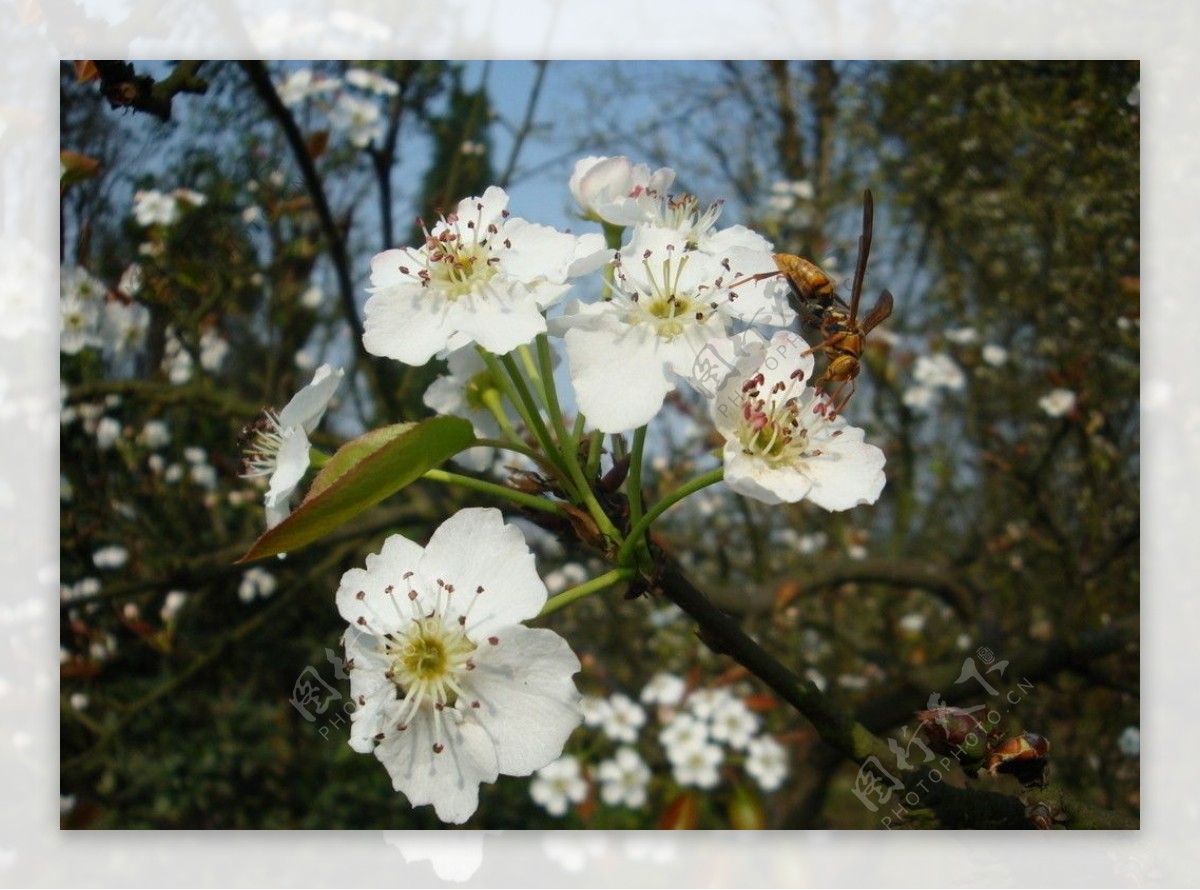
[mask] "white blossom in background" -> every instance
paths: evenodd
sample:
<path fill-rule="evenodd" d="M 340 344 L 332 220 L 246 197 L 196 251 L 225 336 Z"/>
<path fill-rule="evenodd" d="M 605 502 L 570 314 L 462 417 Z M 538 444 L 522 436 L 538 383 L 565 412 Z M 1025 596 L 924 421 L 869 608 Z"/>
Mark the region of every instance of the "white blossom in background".
<path fill-rule="evenodd" d="M 546 332 L 542 311 L 558 302 L 571 287 L 567 279 L 593 270 L 604 257 L 603 237 L 596 233 L 578 237 L 507 215 L 508 196 L 501 188 L 489 187 L 481 197 L 463 199 L 455 212 L 429 230 L 423 247 L 388 250 L 373 257 L 370 294 L 365 309 L 364 345 L 371 354 L 395 359 L 413 365 L 423 365 L 437 353 L 475 343 L 500 356 Z"/>
<path fill-rule="evenodd" d="M 193 358 L 178 338 L 173 328 L 168 326 L 165 340 L 163 366 L 171 383 L 175 385 L 181 385 L 187 383 L 192 377 L 194 365 Z"/>
<path fill-rule="evenodd" d="M 913 369 L 913 379 L 919 385 L 934 389 L 941 388 L 955 391 L 960 390 L 965 386 L 966 378 L 960 366 L 946 353 L 937 353 L 932 355 L 919 355 Z"/>
<path fill-rule="evenodd" d="M 128 559 L 128 549 L 119 545 L 110 545 L 101 548 L 93 553 L 93 564 L 100 569 L 116 569 L 124 566 Z"/>
<path fill-rule="evenodd" d="M 341 84 L 339 79 L 316 74 L 312 69 L 304 68 L 292 72 L 281 82 L 276 85 L 276 91 L 285 105 L 296 105 L 311 97 L 331 93 L 337 90 Z"/>
<path fill-rule="evenodd" d="M 968 327 L 946 329 L 942 335 L 950 342 L 960 345 L 971 345 L 978 342 L 978 333 L 974 328 L 967 326 Z"/>
<path fill-rule="evenodd" d="M 145 277 L 143 268 L 139 263 L 133 262 L 126 268 L 119 279 L 117 287 L 125 296 L 132 298 L 140 292 L 144 284 Z"/>
<path fill-rule="evenodd" d="M 1077 400 L 1074 392 L 1065 388 L 1057 388 L 1038 399 L 1038 405 L 1048 416 L 1056 418 L 1063 417 L 1073 410 Z"/>
<path fill-rule="evenodd" d="M 166 624 L 173 623 L 188 600 L 188 593 L 177 590 L 171 590 L 166 596 L 160 611 L 161 620 Z"/>
<path fill-rule="evenodd" d="M 710 402 L 710 417 L 726 441 L 724 449 L 725 481 L 731 490 L 768 504 L 809 500 L 826 510 L 837 511 L 875 502 L 883 489 L 885 456 L 878 447 L 864 443 L 864 431 L 849 425 L 840 415 L 831 420 L 829 399 L 804 383 L 812 377 L 814 360 L 802 338 L 786 330 L 773 336 L 769 345 L 751 345 Z"/>
<path fill-rule="evenodd" d="M 764 791 L 774 791 L 781 786 L 788 773 L 787 750 L 772 737 L 764 735 L 750 741 L 746 753 L 745 769 L 755 780 Z"/>
<path fill-rule="evenodd" d="M 180 213 L 178 203 L 174 197 L 157 190 L 138 190 L 134 196 L 134 215 L 137 222 L 140 226 L 163 225 L 172 225 L 178 220 Z"/>
<path fill-rule="evenodd" d="M 596 775 L 600 785 L 600 799 L 609 806 L 623 806 L 634 809 L 642 807 L 647 799 L 647 787 L 651 777 L 651 771 L 636 750 L 627 746 L 621 746 L 612 758 L 602 761 L 597 768 Z"/>
<path fill-rule="evenodd" d="M 98 449 L 102 451 L 111 449 L 121 437 L 122 427 L 119 421 L 114 418 L 106 416 L 100 419 L 96 426 L 95 435 Z"/>
<path fill-rule="evenodd" d="M 249 603 L 259 598 L 265 599 L 271 596 L 277 588 L 277 581 L 273 575 L 261 567 L 253 566 L 245 571 L 239 584 L 238 591 L 238 597 L 244 603 Z"/>
<path fill-rule="evenodd" d="M 150 325 L 150 311 L 144 306 L 137 303 L 126 303 L 116 300 L 105 304 L 100 330 L 103 350 L 110 357 L 119 358 L 136 352 L 142 348 Z"/>
<path fill-rule="evenodd" d="M 900 630 L 906 633 L 913 634 L 919 634 L 924 628 L 927 620 L 924 614 L 917 612 L 912 612 L 904 615 L 897 621 L 897 625 Z"/>
<path fill-rule="evenodd" d="M 364 148 L 373 142 L 377 143 L 381 141 L 383 136 L 383 122 L 379 106 L 376 102 L 347 94 L 342 94 L 337 99 L 329 114 L 329 123 L 333 130 L 345 133 L 350 142 L 357 147 Z"/>
<path fill-rule="evenodd" d="M 212 373 L 219 372 L 229 351 L 229 344 L 214 328 L 210 328 L 201 335 L 200 342 L 200 364 L 203 369 Z"/>
<path fill-rule="evenodd" d="M 300 299 L 301 304 L 306 308 L 314 310 L 320 308 L 325 299 L 325 295 L 322 289 L 316 285 L 312 285 L 301 294 Z"/>
<path fill-rule="evenodd" d="M 607 699 L 601 697 L 588 695 L 581 698 L 580 707 L 583 724 L 589 727 L 597 728 L 603 726 L 610 718 L 611 707 Z"/>
<path fill-rule="evenodd" d="M 297 393 L 278 414 L 268 410 L 263 420 L 248 430 L 251 439 L 247 449 L 243 478 L 269 477 L 269 486 L 265 498 L 268 529 L 273 527 L 289 514 L 291 495 L 309 468 L 309 436 L 320 423 L 344 375 L 344 370 L 325 364 L 316 371 L 311 382 Z"/>
<path fill-rule="evenodd" d="M 154 419 L 146 422 L 138 436 L 138 441 L 152 451 L 160 450 L 171 442 L 171 435 L 167 423 L 162 420 Z"/>
<path fill-rule="evenodd" d="M 621 226 L 631 226 L 654 220 L 657 204 L 674 181 L 675 171 L 669 168 L 661 168 L 652 172 L 646 164 L 635 164 L 626 157 L 601 157 L 591 156 L 577 161 L 569 181 L 569 188 L 585 218 Z"/>
<path fill-rule="evenodd" d="M 399 84 L 394 80 L 370 70 L 358 68 L 346 70 L 344 78 L 347 83 L 357 88 L 383 96 L 394 96 L 399 94 Z"/>
<path fill-rule="evenodd" d="M 1140 753 L 1140 728 L 1136 726 L 1128 726 L 1121 733 L 1117 741 L 1117 747 L 1121 754 L 1127 757 L 1137 757 Z"/>
<path fill-rule="evenodd" d="M 744 750 L 760 727 L 760 720 L 745 704 L 741 699 L 731 698 L 715 707 L 711 720 L 711 735 L 714 740 L 722 742 L 737 750 Z"/>
<path fill-rule="evenodd" d="M 701 747 L 709 743 L 709 730 L 706 721 L 698 719 L 693 715 L 685 712 L 678 712 L 669 719 L 659 733 L 658 739 L 668 757 L 672 762 L 684 756 L 694 748 Z"/>
<path fill-rule="evenodd" d="M 937 402 L 937 390 L 931 387 L 923 385 L 916 385 L 906 388 L 902 396 L 902 403 L 914 411 L 922 412 L 927 411 Z"/>
<path fill-rule="evenodd" d="M 589 576 L 586 567 L 577 562 L 569 562 L 564 564 L 558 569 L 546 574 L 545 582 L 551 595 L 556 595 L 572 587 L 577 586 L 587 581 Z"/>
<path fill-rule="evenodd" d="M 525 627 L 521 622 L 537 616 L 548 596 L 536 571 L 534 558 L 518 528 L 504 523 L 497 509 L 470 508 L 458 511 L 436 530 L 425 549 L 397 534 L 388 538 L 379 554 L 368 555 L 365 569 L 350 569 L 343 577 L 336 596 L 337 608 L 350 625 L 344 637 L 352 697 L 358 705 L 352 714 L 350 746 L 359 753 L 375 753 L 412 806 L 432 804 L 440 820 L 461 824 L 477 809 L 479 784 L 494 781 L 499 774 L 526 776 L 559 758 L 566 740 L 581 720 L 579 697 L 571 677 L 581 666 L 565 641 L 550 629 Z"/>
<path fill-rule="evenodd" d="M 563 337 L 578 405 L 593 426 L 605 433 L 620 433 L 645 425 L 659 412 L 666 397 L 681 379 L 708 393 L 719 381 L 711 377 L 727 366 L 722 354 L 732 351 L 731 340 L 736 322 L 784 325 L 795 320 L 769 251 L 735 248 L 722 255 L 684 248 L 673 230 L 640 226 L 612 264 L 611 299 L 591 304 L 577 304 L 551 323 L 552 334 Z M 752 276 L 771 271 L 771 277 L 755 281 Z"/>
<path fill-rule="evenodd" d="M 718 710 L 736 698 L 726 687 L 702 687 L 692 691 L 686 702 L 687 709 L 699 720 L 710 721 Z"/>
<path fill-rule="evenodd" d="M 553 816 L 560 817 L 566 814 L 570 805 L 582 803 L 586 798 L 588 790 L 588 784 L 582 773 L 578 759 L 569 755 L 564 755 L 538 770 L 530 783 L 531 798 Z"/>
<path fill-rule="evenodd" d="M 672 776 L 680 786 L 692 786 L 704 789 L 716 788 L 720 781 L 719 769 L 724 757 L 722 749 L 716 744 L 703 744 L 683 750 L 677 759 L 672 757 Z"/>
<path fill-rule="evenodd" d="M 678 706 L 686 692 L 686 682 L 680 676 L 667 672 L 661 672 L 654 675 L 643 689 L 639 697 L 642 703 L 648 705 L 659 705 L 671 708 Z"/>
<path fill-rule="evenodd" d="M 479 438 L 496 439 L 501 437 L 501 428 L 495 416 L 485 403 L 485 395 L 500 393 L 501 389 L 474 345 L 468 345 L 452 352 L 447 356 L 448 374 L 440 375 L 428 388 L 423 397 L 424 404 L 439 414 L 461 417 L 471 422 L 474 433 Z M 483 472 L 491 466 L 495 456 L 495 449 L 490 447 L 477 447 L 461 452 L 454 456 L 455 461 L 476 472 Z"/>
<path fill-rule="evenodd" d="M 76 354 L 88 347 L 99 348 L 105 344 L 100 331 L 101 318 L 104 307 L 106 289 L 101 282 L 80 266 L 62 270 L 61 277 L 60 314 L 60 352 L 71 355 Z"/>
<path fill-rule="evenodd" d="M 155 225 L 169 226 L 177 222 L 184 210 L 205 205 L 207 198 L 203 195 L 190 189 L 178 188 L 169 193 L 164 193 L 158 190 L 140 190 L 134 194 L 134 215 L 138 224 L 144 227 Z"/>
<path fill-rule="evenodd" d="M 1004 347 L 990 343 L 983 346 L 981 352 L 981 356 L 984 362 L 993 367 L 1000 367 L 1006 363 L 1008 358 L 1008 352 Z"/>
<path fill-rule="evenodd" d="M 608 711 L 600 729 L 611 741 L 632 743 L 636 742 L 638 731 L 646 722 L 646 714 L 643 708 L 623 693 L 616 693 L 608 698 Z"/>

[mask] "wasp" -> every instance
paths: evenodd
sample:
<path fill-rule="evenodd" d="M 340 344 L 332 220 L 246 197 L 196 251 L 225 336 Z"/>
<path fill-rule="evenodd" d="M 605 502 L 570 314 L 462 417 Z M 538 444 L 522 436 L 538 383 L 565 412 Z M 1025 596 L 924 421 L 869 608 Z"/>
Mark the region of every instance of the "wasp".
<path fill-rule="evenodd" d="M 820 268 L 807 260 L 788 254 L 775 254 L 774 259 L 779 272 L 788 280 L 790 287 L 789 301 L 802 320 L 819 329 L 822 341 L 803 354 L 823 353 L 828 361 L 824 372 L 814 381 L 814 385 L 826 389 L 833 405 L 830 416 L 837 416 L 855 392 L 855 379 L 861 371 L 861 357 L 865 349 L 867 334 L 893 313 L 893 297 L 887 289 L 883 291 L 873 307 L 860 322 L 858 315 L 872 237 L 873 221 L 873 198 L 869 189 L 864 192 L 863 223 L 849 304 L 835 295 L 832 283 Z"/>

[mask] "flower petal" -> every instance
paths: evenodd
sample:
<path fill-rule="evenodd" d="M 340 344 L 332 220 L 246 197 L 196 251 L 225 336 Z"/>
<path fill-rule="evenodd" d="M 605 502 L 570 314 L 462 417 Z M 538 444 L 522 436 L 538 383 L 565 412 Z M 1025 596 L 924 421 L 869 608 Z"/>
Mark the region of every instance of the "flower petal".
<path fill-rule="evenodd" d="M 393 534 L 386 540 L 380 553 L 366 556 L 366 569 L 350 569 L 343 576 L 335 597 L 339 613 L 351 625 L 365 629 L 379 635 L 396 630 L 411 618 L 407 599 L 408 583 L 404 577 L 406 573 L 417 571 L 423 551 L 420 546 L 398 534 Z M 386 593 L 390 586 L 395 593 Z"/>
<path fill-rule="evenodd" d="M 439 819 L 456 824 L 464 823 L 477 810 L 479 785 L 483 782 L 494 782 L 498 776 L 496 752 L 491 739 L 483 728 L 472 722 L 458 723 L 450 712 L 445 712 L 438 733 L 434 717 L 422 709 L 408 724 L 405 730 L 390 733 L 375 750 L 375 754 L 388 770 L 395 790 L 404 794 L 413 806 L 432 804 Z M 441 752 L 434 752 L 435 743 L 442 746 Z"/>
<path fill-rule="evenodd" d="M 571 678 L 580 668 L 580 663 L 564 639 L 551 630 L 514 625 L 499 632 L 499 645 L 482 645 L 474 658 L 475 668 L 470 675 L 470 690 L 479 702 L 479 707 L 471 710 L 490 735 L 496 747 L 500 772 L 509 775 L 527 775 L 551 762 L 560 755 L 567 738 L 581 722 L 580 697 Z"/>
<path fill-rule="evenodd" d="M 447 615 L 461 615 L 470 607 L 466 625 L 469 639 L 480 641 L 496 631 L 537 615 L 547 599 L 547 589 L 537 573 L 534 558 L 519 528 L 505 524 L 501 512 L 494 508 L 468 508 L 459 511 L 444 522 L 433 534 L 421 560 L 419 574 L 429 583 L 441 580 L 455 587 L 455 596 L 447 608 Z M 475 591 L 482 587 L 483 593 L 476 597 Z"/>

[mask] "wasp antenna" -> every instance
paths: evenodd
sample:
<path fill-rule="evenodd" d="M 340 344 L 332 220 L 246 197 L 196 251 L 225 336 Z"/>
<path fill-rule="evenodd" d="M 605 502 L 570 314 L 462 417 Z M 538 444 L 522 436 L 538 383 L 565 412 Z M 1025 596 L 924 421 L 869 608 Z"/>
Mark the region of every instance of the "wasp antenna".
<path fill-rule="evenodd" d="M 849 307 L 849 317 L 852 322 L 856 319 L 871 245 L 873 229 L 873 196 L 867 188 L 864 192 L 864 202 L 862 232 L 859 239 L 858 253 Z"/>

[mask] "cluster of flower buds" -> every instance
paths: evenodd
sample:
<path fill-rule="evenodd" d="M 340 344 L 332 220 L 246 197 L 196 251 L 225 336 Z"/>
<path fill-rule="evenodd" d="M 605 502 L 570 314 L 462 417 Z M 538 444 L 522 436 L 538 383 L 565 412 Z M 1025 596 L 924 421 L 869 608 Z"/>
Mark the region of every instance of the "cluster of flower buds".
<path fill-rule="evenodd" d="M 992 777 L 1000 773 L 1013 775 L 1026 787 L 1044 785 L 1050 742 L 1042 736 L 1027 730 L 1006 739 L 1002 730 L 989 727 L 975 715 L 984 712 L 984 708 L 965 709 L 952 707 L 916 711 L 930 749 L 941 754 L 955 756 L 968 776 L 974 777 L 982 767 Z"/>

